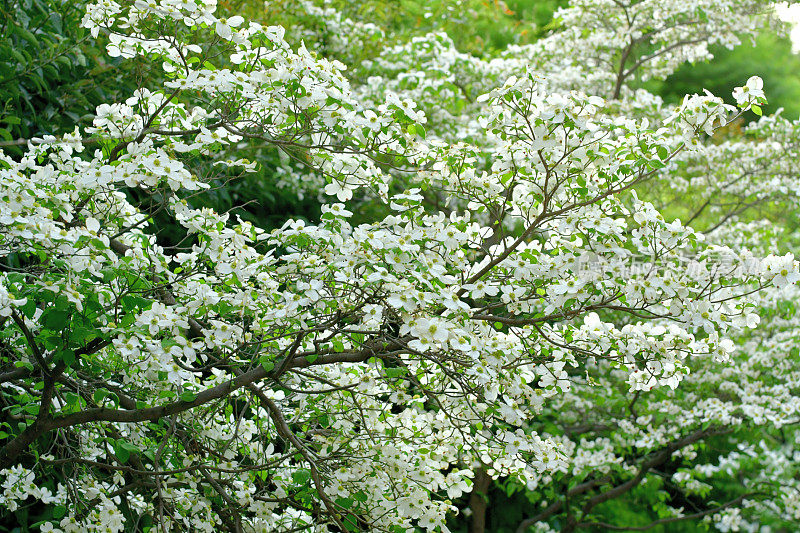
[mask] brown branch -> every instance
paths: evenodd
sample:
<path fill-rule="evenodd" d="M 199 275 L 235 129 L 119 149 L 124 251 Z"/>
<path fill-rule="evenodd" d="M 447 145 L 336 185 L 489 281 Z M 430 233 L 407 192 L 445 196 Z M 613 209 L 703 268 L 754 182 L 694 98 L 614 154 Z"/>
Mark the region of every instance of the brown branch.
<path fill-rule="evenodd" d="M 328 496 L 324 489 L 324 485 L 315 463 L 308 451 L 303 444 L 293 433 L 286 422 L 278 406 L 256 387 L 252 387 L 251 389 L 268 410 L 279 434 L 292 444 L 308 463 L 312 479 L 319 495 L 328 512 L 328 514 L 341 531 L 349 531 L 339 517 L 336 510 L 337 506 Z"/>
<path fill-rule="evenodd" d="M 262 365 L 231 379 L 226 382 L 200 392 L 192 401 L 178 401 L 154 407 L 139 409 L 109 409 L 104 407 L 89 409 L 63 416 L 45 419 L 28 427 L 23 433 L 0 449 L 0 469 L 9 467 L 13 464 L 17 456 L 39 437 L 55 429 L 71 427 L 82 424 L 100 422 L 134 423 L 148 421 L 155 422 L 162 418 L 171 416 L 228 396 L 241 388 L 273 375 L 274 371 L 267 372 Z M 370 345 L 359 351 L 332 353 L 321 355 L 312 362 L 305 357 L 294 357 L 287 368 L 300 368 L 345 362 L 363 362 L 372 357 L 386 357 L 397 352 L 397 348 L 403 348 L 402 338 L 382 346 Z"/>
<path fill-rule="evenodd" d="M 601 528 L 605 530 L 626 531 L 645 531 L 658 526 L 681 521 L 697 519 L 718 512 L 742 502 L 746 498 L 767 493 L 753 492 L 749 492 L 734 499 L 726 503 L 708 510 L 678 517 L 672 517 L 656 520 L 645 526 L 619 526 L 611 524 L 598 522 L 581 522 L 576 526 L 580 528 L 586 527 Z"/>
<path fill-rule="evenodd" d="M 606 491 L 594 496 L 587 501 L 581 511 L 582 517 L 587 515 L 594 507 L 619 496 L 631 490 L 643 481 L 651 469 L 664 463 L 671 458 L 673 453 L 685 447 L 695 443 L 709 436 L 726 433 L 731 430 L 726 428 L 709 428 L 698 430 L 669 444 L 646 459 L 635 476 L 629 480 Z M 578 526 L 578 522 L 571 515 L 562 531 L 567 532 L 574 531 Z"/>
<path fill-rule="evenodd" d="M 530 526 L 547 519 L 561 510 L 564 505 L 564 500 L 559 500 L 549 505 L 544 511 L 533 517 L 523 520 L 516 529 L 516 533 L 525 533 Z M 578 485 L 567 491 L 566 496 L 568 498 L 582 494 L 606 483 L 610 481 L 610 476 L 606 475 L 598 479 L 587 481 Z"/>
<path fill-rule="evenodd" d="M 585 503 L 581 511 L 581 517 L 585 516 L 595 507 L 609 500 L 616 498 L 632 489 L 643 481 L 650 470 L 666 462 L 674 452 L 699 441 L 709 436 L 722 434 L 732 431 L 728 428 L 715 428 L 701 429 L 671 443 L 653 453 L 643 462 L 636 475 L 627 481 L 592 497 Z M 536 523 L 547 519 L 561 511 L 564 506 L 564 500 L 559 500 L 547 507 L 544 511 L 533 517 L 522 521 L 518 527 L 515 533 L 524 533 L 528 528 Z M 587 482 L 574 488 L 566 493 L 567 498 L 592 490 L 596 487 L 604 484 L 610 480 L 610 475 L 598 480 Z M 571 532 L 581 526 L 582 522 L 570 514 L 566 518 L 561 532 Z"/>
<path fill-rule="evenodd" d="M 12 310 L 12 318 L 22 332 L 25 338 L 27 343 L 31 349 L 33 355 L 43 372 L 47 373 L 48 371 L 47 365 L 44 360 L 43 356 L 34 336 L 25 323 L 23 318 L 14 310 Z"/>
<path fill-rule="evenodd" d="M 623 83 L 626 77 L 625 65 L 635 45 L 635 42 L 631 41 L 624 50 L 621 57 L 619 68 L 616 79 L 615 86 L 611 99 L 615 100 L 619 99 Z"/>

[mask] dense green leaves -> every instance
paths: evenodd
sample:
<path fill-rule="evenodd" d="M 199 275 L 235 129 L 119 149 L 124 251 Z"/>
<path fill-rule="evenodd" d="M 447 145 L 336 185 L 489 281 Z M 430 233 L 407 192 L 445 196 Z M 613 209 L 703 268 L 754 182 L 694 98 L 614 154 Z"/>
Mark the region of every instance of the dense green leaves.
<path fill-rule="evenodd" d="M 92 39 L 88 32 L 79 26 L 86 4 L 85 0 L 22 0 L 18 2 L 4 2 L 0 21 L 0 141 L 8 142 L 48 134 L 61 134 L 83 124 L 92 116 L 96 106 L 106 101 L 116 99 L 125 94 L 125 89 L 132 90 L 131 80 L 124 78 L 124 70 L 106 56 L 101 44 Z"/>

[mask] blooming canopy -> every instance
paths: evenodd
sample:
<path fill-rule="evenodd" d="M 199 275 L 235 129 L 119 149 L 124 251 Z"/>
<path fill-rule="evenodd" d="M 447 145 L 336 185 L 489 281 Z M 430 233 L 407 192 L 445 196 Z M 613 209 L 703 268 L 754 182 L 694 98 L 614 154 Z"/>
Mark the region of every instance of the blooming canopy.
<path fill-rule="evenodd" d="M 219 15 L 210 0 L 101 1 L 89 5 L 83 24 L 93 35 L 107 38 L 109 55 L 144 61 L 164 82 L 97 108 L 92 126 L 58 138 L 33 139 L 22 157 L 0 156 L 0 329 L 2 336 L 0 388 L 6 410 L 0 452 L 3 505 L 11 512 L 36 500 L 48 508 L 41 531 L 125 530 L 148 526 L 163 531 L 449 531 L 480 479 L 499 479 L 534 503 L 517 531 L 605 527 L 597 513 L 603 503 L 659 477 L 658 469 L 681 458 L 668 481 L 682 495 L 708 498 L 694 517 L 661 499 L 662 521 L 710 518 L 722 532 L 764 515 L 777 522 L 800 518 L 794 433 L 783 444 L 754 440 L 748 431 L 790 428 L 798 419 L 796 321 L 786 309 L 800 275 L 795 257 L 767 238 L 777 229 L 744 216 L 749 208 L 795 199 L 798 124 L 773 115 L 748 126 L 749 138 L 714 136 L 766 101 L 762 80 L 753 77 L 732 93 L 736 106 L 707 92 L 670 107 L 631 82 L 669 74 L 683 62 L 707 58 L 709 43 L 732 45 L 757 30 L 770 5 L 752 0 L 659 2 L 575 1 L 556 15 L 561 25 L 538 41 L 484 59 L 459 52 L 441 31 L 394 43 L 380 29 L 303 3 L 310 17 L 326 17 L 336 38 L 331 50 L 345 55 L 347 39 L 386 38 L 376 58 L 349 66 L 308 44 L 289 44 L 291 30 Z M 319 221 L 289 220 L 272 232 L 197 201 L 217 176 L 246 175 L 260 163 L 241 156 L 257 144 L 280 164 L 274 178 L 322 200 Z M 749 473 L 741 491 L 724 502 L 715 499 L 713 478 L 734 470 Z M 157 213 L 181 228 L 181 241 L 169 247 L 158 235 Z M 703 442 L 732 438 L 727 454 L 699 456 Z M 666 200 L 686 210 L 685 222 L 664 215 Z"/>

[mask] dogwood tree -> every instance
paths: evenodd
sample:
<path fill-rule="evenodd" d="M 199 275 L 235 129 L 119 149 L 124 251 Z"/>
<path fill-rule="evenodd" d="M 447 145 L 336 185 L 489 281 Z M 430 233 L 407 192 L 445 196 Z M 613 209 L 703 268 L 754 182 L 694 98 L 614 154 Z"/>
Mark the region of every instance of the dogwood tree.
<path fill-rule="evenodd" d="M 556 15 L 562 26 L 532 45 L 510 47 L 497 57 L 479 58 L 456 51 L 448 35 L 436 32 L 396 43 L 378 27 L 306 4 L 308 15 L 328 22 L 334 44 L 315 52 L 312 31 L 259 24 L 216 13 L 214 0 L 102 1 L 90 5 L 82 24 L 107 41 L 109 55 L 141 61 L 164 81 L 97 108 L 93 126 L 59 138 L 32 139 L 23 158 L 2 157 L 0 188 L 0 327 L 2 343 L 2 501 L 9 514 L 35 505 L 41 531 L 447 531 L 470 513 L 472 531 L 484 530 L 486 488 L 493 479 L 526 494 L 532 505 L 517 531 L 632 526 L 601 522 L 596 511 L 606 502 L 648 486 L 658 497 L 658 523 L 707 519 L 723 532 L 763 520 L 800 519 L 794 425 L 798 419 L 796 321 L 789 307 L 800 272 L 777 227 L 746 217 L 751 208 L 793 199 L 798 125 L 778 116 L 760 119 L 744 137 L 719 138 L 718 130 L 767 101 L 760 79 L 744 80 L 730 104 L 712 94 L 688 95 L 679 106 L 668 106 L 636 84 L 707 56 L 709 43 L 732 45 L 761 28 L 772 7 L 754 0 L 658 2 L 576 1 Z M 216 177 L 246 176 L 263 158 L 279 162 L 275 179 L 323 200 L 319 222 L 289 220 L 275 232 L 202 206 L 198 200 Z M 155 216 L 168 216 L 184 232 L 178 244 L 159 241 Z M 367 39 L 384 39 L 379 54 L 356 65 L 342 64 Z M 735 478 L 739 492 L 722 502 L 716 489 Z M 697 509 L 672 506 L 667 494 L 680 494 Z M 290 45 L 292 31 L 300 31 L 310 44 Z M 688 223 L 661 213 L 673 205 Z"/>

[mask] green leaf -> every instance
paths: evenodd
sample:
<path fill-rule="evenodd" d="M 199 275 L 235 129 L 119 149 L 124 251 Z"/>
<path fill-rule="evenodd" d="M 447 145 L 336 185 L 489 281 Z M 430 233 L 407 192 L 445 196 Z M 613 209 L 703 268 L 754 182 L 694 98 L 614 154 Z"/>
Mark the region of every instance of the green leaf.
<path fill-rule="evenodd" d="M 763 112 L 760 106 L 756 105 L 752 105 L 751 108 L 752 111 L 758 116 L 762 116 L 763 114 Z"/>
<path fill-rule="evenodd" d="M 115 454 L 122 464 L 127 463 L 131 455 L 129 450 L 122 446 L 123 441 L 117 440 L 114 446 Z"/>
<path fill-rule="evenodd" d="M 54 302 L 56 309 L 62 311 L 66 311 L 70 309 L 71 304 L 68 298 L 64 296 L 57 296 Z"/>
<path fill-rule="evenodd" d="M 394 368 L 384 368 L 384 372 L 387 378 L 398 378 L 403 376 L 407 374 L 407 371 L 405 367 L 398 367 Z"/>
<path fill-rule="evenodd" d="M 74 364 L 76 359 L 75 352 L 70 349 L 65 349 L 58 352 L 57 357 L 59 360 L 63 361 L 66 366 L 70 367 Z"/>
<path fill-rule="evenodd" d="M 72 406 L 76 406 L 76 407 L 80 405 L 80 396 L 72 392 L 66 392 L 64 395 L 67 405 Z"/>
<path fill-rule="evenodd" d="M 42 320 L 45 327 L 53 331 L 61 331 L 69 324 L 70 314 L 68 311 L 56 309 L 51 307 L 43 314 Z"/>
<path fill-rule="evenodd" d="M 37 48 L 39 47 L 39 43 L 34 34 L 29 31 L 21 26 L 17 25 L 12 25 L 12 29 L 23 39 L 29 42 L 33 47 Z"/>
<path fill-rule="evenodd" d="M 189 403 L 195 401 L 198 395 L 196 393 L 190 392 L 182 392 L 179 397 L 181 401 Z"/>
<path fill-rule="evenodd" d="M 300 469 L 292 473 L 292 478 L 293 482 L 297 485 L 304 485 L 308 483 L 311 478 L 311 472 L 307 469 Z"/>
<path fill-rule="evenodd" d="M 115 453 L 117 457 L 123 464 L 127 463 L 132 453 L 140 453 L 140 450 L 134 445 L 130 443 L 120 439 L 115 441 L 114 447 Z"/>
<path fill-rule="evenodd" d="M 103 400 L 109 395 L 109 391 L 104 388 L 98 388 L 93 394 L 93 401 L 99 405 L 102 404 Z"/>
<path fill-rule="evenodd" d="M 348 498 L 340 497 L 335 499 L 335 503 L 339 506 L 345 509 L 350 509 L 354 503 L 354 499 Z"/>
<path fill-rule="evenodd" d="M 36 309 L 36 304 L 32 298 L 28 298 L 26 303 L 20 307 L 20 309 L 27 319 L 32 319 L 35 313 Z"/>
<path fill-rule="evenodd" d="M 112 404 L 114 408 L 118 408 L 120 404 L 120 401 L 118 396 L 114 393 L 109 393 L 107 397 L 108 399 Z"/>
<path fill-rule="evenodd" d="M 359 531 L 359 527 L 357 523 L 355 518 L 351 515 L 347 515 L 343 520 L 346 529 L 351 532 L 355 532 Z"/>

